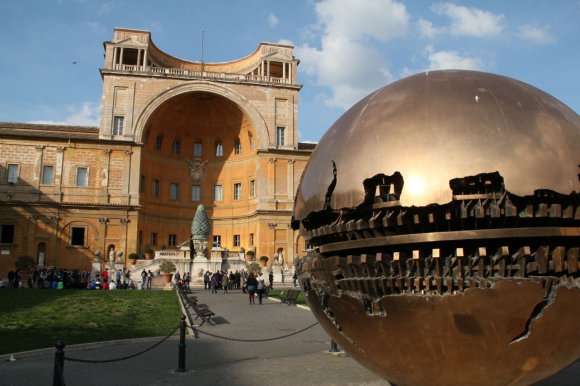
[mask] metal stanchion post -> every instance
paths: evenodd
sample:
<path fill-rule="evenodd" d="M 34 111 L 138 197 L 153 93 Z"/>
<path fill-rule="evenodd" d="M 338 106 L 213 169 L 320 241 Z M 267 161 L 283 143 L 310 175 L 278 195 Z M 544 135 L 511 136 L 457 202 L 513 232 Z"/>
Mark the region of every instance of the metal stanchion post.
<path fill-rule="evenodd" d="M 179 372 L 186 372 L 185 365 L 185 354 L 186 350 L 185 337 L 186 322 L 185 321 L 186 318 L 184 314 L 181 317 L 180 338 L 179 349 L 178 368 L 174 371 Z"/>
<path fill-rule="evenodd" d="M 56 344 L 55 360 L 54 365 L 53 382 L 53 386 L 65 386 L 64 379 L 64 350 L 65 344 L 62 340 L 58 340 Z"/>
<path fill-rule="evenodd" d="M 333 353 L 340 352 L 340 350 L 338 348 L 337 343 L 333 340 L 331 338 L 331 347 L 329 351 Z"/>

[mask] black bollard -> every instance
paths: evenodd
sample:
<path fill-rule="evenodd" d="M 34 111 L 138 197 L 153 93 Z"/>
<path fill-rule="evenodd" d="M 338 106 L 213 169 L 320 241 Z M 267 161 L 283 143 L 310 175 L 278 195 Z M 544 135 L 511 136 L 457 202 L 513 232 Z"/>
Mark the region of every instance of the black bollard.
<path fill-rule="evenodd" d="M 334 353 L 339 352 L 341 351 L 338 348 L 337 343 L 333 340 L 331 338 L 331 347 L 329 351 L 330 352 Z"/>
<path fill-rule="evenodd" d="M 185 355 L 186 351 L 185 336 L 186 324 L 185 319 L 186 319 L 185 315 L 182 315 L 181 317 L 180 338 L 179 349 L 178 368 L 174 371 L 179 372 L 186 372 L 185 365 Z"/>
<path fill-rule="evenodd" d="M 55 360 L 54 365 L 53 382 L 53 386 L 65 386 L 64 377 L 64 352 L 65 344 L 62 340 L 58 340 L 56 344 Z"/>

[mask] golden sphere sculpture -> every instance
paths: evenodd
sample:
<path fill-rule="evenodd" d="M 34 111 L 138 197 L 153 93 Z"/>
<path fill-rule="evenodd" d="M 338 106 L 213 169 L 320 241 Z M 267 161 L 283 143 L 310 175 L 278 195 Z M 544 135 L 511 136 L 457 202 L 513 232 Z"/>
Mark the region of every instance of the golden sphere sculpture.
<path fill-rule="evenodd" d="M 383 87 L 357 103 L 330 127 L 315 149 L 302 176 L 294 208 L 293 225 L 315 248 L 298 262 L 299 280 L 312 311 L 330 336 L 357 361 L 396 385 L 528 385 L 550 376 L 580 357 L 580 182 L 580 116 L 544 91 L 500 75 L 469 71 L 436 71 L 417 74 Z"/>

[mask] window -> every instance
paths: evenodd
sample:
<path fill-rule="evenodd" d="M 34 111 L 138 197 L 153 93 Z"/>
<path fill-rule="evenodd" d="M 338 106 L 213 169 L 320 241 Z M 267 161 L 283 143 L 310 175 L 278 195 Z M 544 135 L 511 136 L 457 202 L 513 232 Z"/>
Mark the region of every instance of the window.
<path fill-rule="evenodd" d="M 285 140 L 284 136 L 285 128 L 283 127 L 277 127 L 276 136 L 276 142 L 277 146 L 284 146 L 285 142 L 284 140 Z"/>
<path fill-rule="evenodd" d="M 139 190 L 141 193 L 145 193 L 146 179 L 147 178 L 143 175 L 141 175 L 140 178 L 140 183 Z"/>
<path fill-rule="evenodd" d="M 71 229 L 70 245 L 73 246 L 85 246 L 85 238 L 86 228 L 84 227 L 74 227 L 74 225 Z"/>
<path fill-rule="evenodd" d="M 123 135 L 124 117 L 122 116 L 116 116 L 114 117 L 113 126 L 113 135 L 115 136 L 119 136 Z"/>
<path fill-rule="evenodd" d="M 175 247 L 177 244 L 177 238 L 176 234 L 169 234 L 168 242 L 168 246 L 173 247 Z"/>
<path fill-rule="evenodd" d="M 76 177 L 76 186 L 88 186 L 88 168 L 84 167 L 79 167 L 77 168 Z"/>
<path fill-rule="evenodd" d="M 14 242 L 15 226 L 14 224 L 0 224 L 0 244 L 13 244 Z"/>
<path fill-rule="evenodd" d="M 194 143 L 194 157 L 201 157 L 202 155 L 202 143 L 200 142 L 196 143 Z"/>
<path fill-rule="evenodd" d="M 172 153 L 175 154 L 180 154 L 180 151 L 181 141 L 176 139 L 176 140 L 173 141 L 172 146 Z"/>
<path fill-rule="evenodd" d="M 170 183 L 170 188 L 169 199 L 172 200 L 178 200 L 179 184 L 175 183 Z"/>
<path fill-rule="evenodd" d="M 42 181 L 41 183 L 45 185 L 49 185 L 53 183 L 53 175 L 54 167 L 50 165 L 45 165 L 43 166 L 42 175 Z"/>
<path fill-rule="evenodd" d="M 156 150 L 161 150 L 162 145 L 163 137 L 162 135 L 158 135 L 156 138 L 156 142 L 155 147 Z"/>
<path fill-rule="evenodd" d="M 240 183 L 234 183 L 234 194 L 233 199 L 236 200 L 240 200 L 242 195 L 242 184 Z"/>
<path fill-rule="evenodd" d="M 236 155 L 237 155 L 241 154 L 242 150 L 241 143 L 239 140 L 236 140 L 234 144 L 234 151 Z"/>
<path fill-rule="evenodd" d="M 240 235 L 234 235 L 234 242 L 233 246 L 236 247 L 240 247 L 241 243 L 240 245 Z"/>
<path fill-rule="evenodd" d="M 223 201 L 223 189 L 222 185 L 215 185 L 214 188 L 214 201 Z"/>
<path fill-rule="evenodd" d="M 151 234 L 150 243 L 151 245 L 156 246 L 157 244 L 157 233 L 153 232 Z"/>
<path fill-rule="evenodd" d="M 221 142 L 217 142 L 215 148 L 215 153 L 216 157 L 222 157 L 223 155 L 223 144 Z"/>
<path fill-rule="evenodd" d="M 201 186 L 199 185 L 192 185 L 191 200 L 194 201 L 201 201 Z"/>
<path fill-rule="evenodd" d="M 254 246 L 254 234 L 252 233 L 250 233 L 249 238 L 249 244 L 250 246 Z"/>
<path fill-rule="evenodd" d="M 13 184 L 18 183 L 19 179 L 19 165 L 17 164 L 8 164 L 7 182 Z"/>
<path fill-rule="evenodd" d="M 152 189 L 152 193 L 154 197 L 159 197 L 160 193 L 160 187 L 159 180 L 155 179 L 153 179 Z"/>
<path fill-rule="evenodd" d="M 249 195 L 250 197 L 254 197 L 255 195 L 255 180 L 250 180 L 249 189 Z"/>
<path fill-rule="evenodd" d="M 221 247 L 221 236 L 219 235 L 214 235 L 213 238 L 213 247 Z"/>

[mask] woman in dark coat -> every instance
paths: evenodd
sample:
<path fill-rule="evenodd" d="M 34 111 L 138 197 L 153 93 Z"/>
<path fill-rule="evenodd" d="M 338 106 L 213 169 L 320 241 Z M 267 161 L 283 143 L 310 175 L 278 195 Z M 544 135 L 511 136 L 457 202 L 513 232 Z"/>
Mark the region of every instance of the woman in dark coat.
<path fill-rule="evenodd" d="M 246 282 L 247 286 L 247 290 L 249 297 L 249 304 L 255 304 L 255 295 L 258 283 L 253 273 L 250 273 L 248 278 Z"/>

